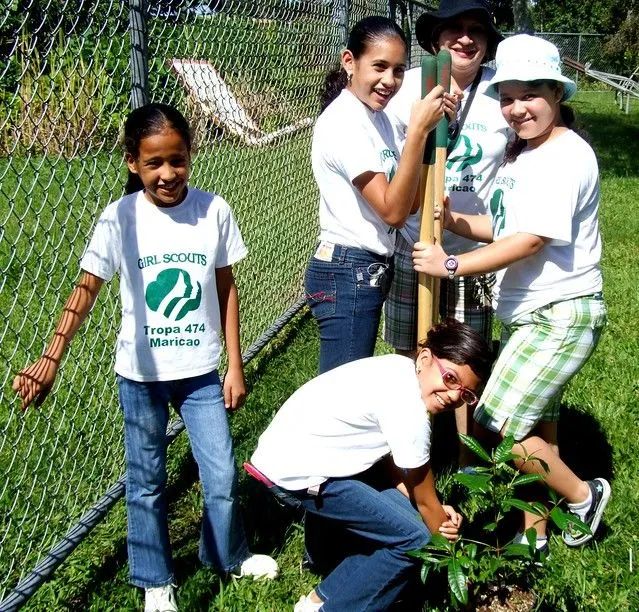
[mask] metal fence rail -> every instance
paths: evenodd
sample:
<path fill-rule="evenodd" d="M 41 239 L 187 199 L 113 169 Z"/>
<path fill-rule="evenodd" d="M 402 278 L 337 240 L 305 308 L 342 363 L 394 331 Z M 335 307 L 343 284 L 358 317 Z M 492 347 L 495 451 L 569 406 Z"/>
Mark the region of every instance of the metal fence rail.
<path fill-rule="evenodd" d="M 60 308 L 78 276 L 78 262 L 101 209 L 124 193 L 125 171 L 118 143 L 119 130 L 129 109 L 150 100 L 175 104 L 192 120 L 196 149 L 191 180 L 194 186 L 220 193 L 232 204 L 251 254 L 235 269 L 241 296 L 242 345 L 245 349 L 271 333 L 271 324 L 300 302 L 303 269 L 317 231 L 317 194 L 310 167 L 310 127 L 318 111 L 318 97 L 326 71 L 335 64 L 351 24 L 369 14 L 392 14 L 408 33 L 428 3 L 379 0 L 161 0 L 49 0 L 45 2 L 12 2 L 0 17 L 0 333 L 0 557 L 0 601 L 39 564 L 47 564 L 47 552 L 84 524 L 80 521 L 106 492 L 116 489 L 124 468 L 121 421 L 112 370 L 114 344 L 119 322 L 118 281 L 107 286 L 64 361 L 52 396 L 41 410 L 22 415 L 10 385 L 16 372 L 39 355 L 52 334 Z M 574 58 L 598 66 L 601 39 L 579 35 L 564 40 Z M 411 35 L 411 65 L 416 67 L 423 52 Z"/>

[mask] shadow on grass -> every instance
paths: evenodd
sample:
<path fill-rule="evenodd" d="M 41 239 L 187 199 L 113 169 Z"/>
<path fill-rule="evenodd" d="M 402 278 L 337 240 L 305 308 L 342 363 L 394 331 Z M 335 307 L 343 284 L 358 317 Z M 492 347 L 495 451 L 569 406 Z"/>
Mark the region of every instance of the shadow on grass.
<path fill-rule="evenodd" d="M 568 466 L 581 478 L 585 480 L 602 477 L 610 481 L 614 478 L 613 457 L 613 452 L 606 433 L 602 428 L 600 424 L 592 415 L 585 413 L 573 406 L 562 404 L 558 429 L 559 445 L 561 456 Z"/>
<path fill-rule="evenodd" d="M 575 108 L 577 116 L 576 126 L 584 138 L 591 144 L 598 158 L 600 169 L 603 175 L 622 177 L 639 177 L 639 127 L 636 121 L 636 114 L 626 115 L 621 112 L 615 113 L 606 108 L 594 110 L 591 105 L 585 105 L 575 102 Z"/>
<path fill-rule="evenodd" d="M 614 477 L 612 448 L 605 432 L 598 421 L 590 414 L 585 413 L 573 405 L 562 404 L 558 429 L 559 445 L 562 459 L 579 477 L 585 480 L 602 477 L 610 481 Z M 456 465 L 459 443 L 457 437 L 454 415 L 452 412 L 439 414 L 433 421 L 432 459 L 434 472 L 440 472 Z"/>

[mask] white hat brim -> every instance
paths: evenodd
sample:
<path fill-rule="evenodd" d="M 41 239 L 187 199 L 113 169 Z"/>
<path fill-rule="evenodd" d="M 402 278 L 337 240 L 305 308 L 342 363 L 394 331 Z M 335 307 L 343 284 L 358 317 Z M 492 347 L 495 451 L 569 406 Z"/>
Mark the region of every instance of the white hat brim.
<path fill-rule="evenodd" d="M 547 70 L 542 72 L 540 71 L 537 75 L 528 70 L 524 78 L 522 78 L 522 72 L 518 70 L 514 70 L 500 69 L 495 75 L 488 84 L 487 93 L 495 98 L 499 97 L 497 85 L 503 82 L 511 81 L 528 82 L 540 80 L 561 82 L 563 86 L 563 95 L 561 99 L 562 102 L 566 101 L 573 97 L 577 91 L 577 87 L 576 83 L 567 77 L 560 75 L 549 76 Z"/>

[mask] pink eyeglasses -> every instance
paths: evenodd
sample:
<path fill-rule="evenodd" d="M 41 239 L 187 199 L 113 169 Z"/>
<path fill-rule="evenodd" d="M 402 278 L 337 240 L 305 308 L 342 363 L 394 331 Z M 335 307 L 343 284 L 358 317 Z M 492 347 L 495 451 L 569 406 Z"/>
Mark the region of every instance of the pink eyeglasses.
<path fill-rule="evenodd" d="M 444 383 L 447 388 L 451 390 L 456 390 L 460 391 L 460 399 L 466 404 L 470 406 L 476 405 L 479 399 L 475 393 L 462 385 L 457 375 L 453 371 L 445 369 L 438 358 L 431 352 L 431 354 L 440 371 Z"/>

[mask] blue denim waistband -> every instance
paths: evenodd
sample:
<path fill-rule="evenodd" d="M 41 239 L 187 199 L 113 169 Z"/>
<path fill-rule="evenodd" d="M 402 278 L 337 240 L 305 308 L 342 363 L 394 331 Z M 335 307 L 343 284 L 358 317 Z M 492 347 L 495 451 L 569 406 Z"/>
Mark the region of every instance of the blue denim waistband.
<path fill-rule="evenodd" d="M 382 255 L 363 249 L 356 247 L 335 244 L 331 261 L 330 263 L 358 262 L 365 263 L 377 262 L 386 264 L 390 264 L 393 260 L 393 255 Z M 318 242 L 315 248 L 317 249 L 320 243 Z"/>

